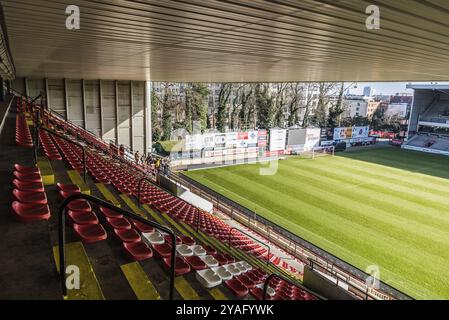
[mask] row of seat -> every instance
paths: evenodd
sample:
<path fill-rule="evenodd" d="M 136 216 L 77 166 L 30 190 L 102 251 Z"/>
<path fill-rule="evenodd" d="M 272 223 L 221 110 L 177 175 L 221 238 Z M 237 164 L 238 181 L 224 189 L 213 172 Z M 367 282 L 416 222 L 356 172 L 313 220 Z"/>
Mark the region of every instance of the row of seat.
<path fill-rule="evenodd" d="M 50 210 L 47 203 L 47 199 L 39 169 L 35 166 L 24 166 L 19 164 L 15 164 L 13 175 L 14 177 L 12 182 L 14 186 L 14 188 L 12 192 L 14 200 L 11 206 L 16 218 L 22 222 L 27 222 L 37 220 L 48 220 L 50 217 Z"/>
<path fill-rule="evenodd" d="M 33 140 L 28 126 L 27 123 L 25 115 L 20 113 L 16 115 L 16 137 L 15 135 L 16 142 L 19 146 L 28 147 L 33 147 Z"/>
<path fill-rule="evenodd" d="M 124 166 L 119 164 L 114 160 L 106 157 L 90 149 L 87 158 L 87 167 L 94 180 L 105 183 L 111 183 L 119 192 L 129 195 L 137 196 L 138 191 L 137 183 L 144 174 L 134 166 Z M 237 263 L 234 258 L 220 253 L 208 254 L 207 260 L 201 255 L 195 254 L 201 245 L 194 244 L 178 237 L 176 243 L 177 254 L 175 267 L 177 276 L 195 270 L 197 273 L 197 278 L 201 278 L 201 274 L 210 280 L 215 278 L 216 273 L 213 269 Z M 134 233 L 129 231 L 129 225 L 136 226 L 130 221 L 125 222 L 116 218 L 122 218 L 109 211 L 109 216 L 106 216 L 107 222 L 116 236 L 126 244 L 132 244 L 144 252 L 147 252 L 146 248 L 152 249 L 158 256 L 162 258 L 166 266 L 170 266 L 170 259 L 171 241 L 167 241 L 166 236 L 155 231 L 147 232 L 140 232 L 140 236 L 136 237 Z M 165 212 L 177 220 L 181 220 L 193 226 L 196 222 L 198 209 L 187 203 L 152 185 L 143 184 L 143 203 L 148 203 L 160 211 Z M 266 254 L 266 249 L 236 230 L 230 232 L 230 227 L 219 219 L 205 212 L 201 212 L 200 219 L 200 227 L 202 231 L 226 243 L 231 233 L 231 245 L 260 257 Z M 241 296 L 258 291 L 261 285 L 254 281 L 250 281 L 245 277 L 227 279 L 225 283 L 236 295 Z M 66 150 L 64 156 L 74 169 L 80 169 L 81 149 L 60 139 L 54 138 L 55 141 L 60 148 Z M 164 238 L 164 243 L 156 243 L 146 240 L 146 234 L 152 234 L 154 238 Z M 210 286 L 211 281 L 202 281 Z M 140 243 L 146 243 L 146 247 Z M 272 253 L 269 258 L 273 258 Z M 131 255 L 134 260 L 136 257 Z"/>
<path fill-rule="evenodd" d="M 51 139 L 49 134 L 45 131 L 39 131 L 39 138 L 40 144 L 44 152 L 44 153 L 49 160 L 62 160 L 62 158 L 58 150 Z"/>

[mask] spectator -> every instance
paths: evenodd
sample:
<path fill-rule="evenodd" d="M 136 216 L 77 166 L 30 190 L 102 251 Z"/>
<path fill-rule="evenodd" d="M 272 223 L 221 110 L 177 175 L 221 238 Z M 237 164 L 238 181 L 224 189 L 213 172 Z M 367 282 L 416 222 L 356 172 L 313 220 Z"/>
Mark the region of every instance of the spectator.
<path fill-rule="evenodd" d="M 135 162 L 138 164 L 139 164 L 140 158 L 139 151 L 136 151 L 134 155 Z"/>

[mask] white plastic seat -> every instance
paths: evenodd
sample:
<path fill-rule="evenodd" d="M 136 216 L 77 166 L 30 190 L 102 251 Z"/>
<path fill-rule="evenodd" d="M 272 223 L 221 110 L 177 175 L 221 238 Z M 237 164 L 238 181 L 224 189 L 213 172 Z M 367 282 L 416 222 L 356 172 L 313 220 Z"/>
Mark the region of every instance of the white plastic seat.
<path fill-rule="evenodd" d="M 231 273 L 232 276 L 237 276 L 241 274 L 243 272 L 233 264 L 230 264 L 225 266 L 228 272 Z"/>
<path fill-rule="evenodd" d="M 161 244 L 165 243 L 165 240 L 163 236 L 157 231 L 156 231 L 152 233 L 143 233 L 142 236 L 143 241 L 151 245 L 157 244 Z"/>
<path fill-rule="evenodd" d="M 239 262 L 246 268 L 246 271 L 248 271 L 252 270 L 252 267 L 248 262 L 244 261 Z"/>
<path fill-rule="evenodd" d="M 206 270 L 201 270 L 196 272 L 196 277 L 199 282 L 205 287 L 207 288 L 211 288 L 220 285 L 222 282 L 222 278 L 214 271 L 210 269 L 204 269 Z"/>
<path fill-rule="evenodd" d="M 226 281 L 232 279 L 233 276 L 232 275 L 224 266 L 219 266 L 211 269 L 223 280 L 221 281 Z"/>
<path fill-rule="evenodd" d="M 272 287 L 268 286 L 267 289 L 267 295 L 272 296 L 273 296 L 277 293 L 276 292 Z M 263 290 L 264 286 L 265 285 L 262 284 L 255 286 Z"/>
<path fill-rule="evenodd" d="M 184 256 L 193 256 L 194 253 L 193 253 L 192 249 L 188 246 L 184 244 L 181 244 L 176 246 L 176 249 L 179 255 Z"/>
<path fill-rule="evenodd" d="M 241 262 L 237 262 L 233 264 L 238 270 L 240 270 L 241 273 L 245 273 L 247 270 L 247 269 Z"/>
<path fill-rule="evenodd" d="M 218 267 L 219 265 L 218 261 L 212 256 L 211 255 L 208 255 L 204 256 L 200 256 L 200 258 L 209 268 L 214 267 Z"/>
<path fill-rule="evenodd" d="M 205 256 L 207 253 L 205 249 L 200 245 L 192 245 L 194 246 L 190 246 L 191 250 L 193 251 L 194 255 L 199 256 Z"/>

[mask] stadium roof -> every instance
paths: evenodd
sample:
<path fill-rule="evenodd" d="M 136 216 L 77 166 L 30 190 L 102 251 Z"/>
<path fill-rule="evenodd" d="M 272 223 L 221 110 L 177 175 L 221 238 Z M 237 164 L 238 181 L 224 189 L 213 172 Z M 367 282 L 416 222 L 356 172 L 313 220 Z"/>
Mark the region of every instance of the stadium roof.
<path fill-rule="evenodd" d="M 407 84 L 406 87 L 408 89 L 420 89 L 437 90 L 449 90 L 449 84 Z"/>
<path fill-rule="evenodd" d="M 159 81 L 339 81 L 380 81 L 449 80 L 449 2 L 445 0 L 386 0 L 366 1 L 340 0 L 276 0 L 272 1 L 256 0 L 247 1 L 227 0 L 220 1 L 204 0 L 141 0 L 137 1 L 101 0 L 0 0 L 4 10 L 10 45 L 18 76 L 61 78 L 154 80 Z M 77 4 L 81 11 L 81 30 L 67 30 L 65 26 L 67 5 Z M 368 15 L 364 12 L 371 3 L 380 7 L 380 30 L 366 30 L 365 21 Z"/>

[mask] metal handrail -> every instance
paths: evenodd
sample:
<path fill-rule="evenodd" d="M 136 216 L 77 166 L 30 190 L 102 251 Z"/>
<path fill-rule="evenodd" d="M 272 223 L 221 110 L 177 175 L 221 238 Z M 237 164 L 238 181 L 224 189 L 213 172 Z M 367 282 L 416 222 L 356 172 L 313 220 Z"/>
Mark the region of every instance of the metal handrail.
<path fill-rule="evenodd" d="M 200 209 L 198 208 L 196 208 L 196 231 L 198 234 L 199 230 L 200 222 L 200 218 L 202 213 Z"/>
<path fill-rule="evenodd" d="M 267 265 L 271 264 L 270 263 L 270 246 L 253 237 L 245 232 L 235 227 L 233 227 L 229 230 L 228 239 L 228 245 L 230 248 L 231 244 L 231 234 L 233 230 L 236 230 L 242 233 L 252 239 L 259 243 L 268 248 L 267 257 Z"/>
<path fill-rule="evenodd" d="M 328 300 L 323 297 L 313 292 L 297 283 L 296 283 L 285 277 L 281 275 L 274 273 L 272 273 L 265 279 L 263 289 L 263 293 L 262 300 L 266 300 L 267 288 L 268 290 L 269 281 L 273 278 L 278 278 L 287 282 L 309 293 L 322 300 Z"/>
<path fill-rule="evenodd" d="M 43 127 L 38 123 L 35 127 L 35 136 L 36 142 L 34 147 L 35 149 L 35 156 L 37 159 L 37 150 L 39 147 L 38 138 L 38 134 L 39 130 L 43 130 L 49 133 L 50 134 L 58 137 L 81 148 L 82 152 L 83 164 L 83 176 L 84 182 L 86 182 L 87 176 L 86 155 L 85 147 L 81 144 L 75 141 L 71 140 L 60 134 L 47 128 Z"/>
<path fill-rule="evenodd" d="M 132 219 L 146 224 L 170 234 L 172 242 L 171 253 L 170 278 L 170 284 L 169 299 L 173 301 L 174 293 L 175 272 L 176 246 L 176 237 L 174 232 L 169 228 L 152 221 L 147 220 L 135 214 L 121 208 L 115 206 L 106 201 L 100 199 L 86 194 L 78 193 L 80 194 L 74 194 L 65 199 L 59 209 L 59 251 L 60 263 L 59 267 L 61 279 L 61 284 L 64 298 L 67 294 L 66 279 L 65 269 L 66 271 L 65 248 L 65 238 L 66 234 L 65 229 L 65 210 L 68 204 L 73 201 L 79 199 L 84 199 L 106 208 L 117 212 Z"/>

